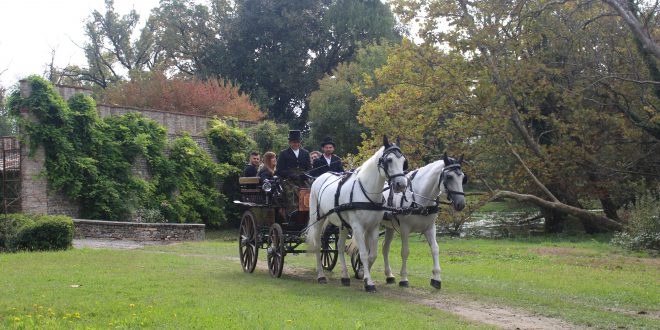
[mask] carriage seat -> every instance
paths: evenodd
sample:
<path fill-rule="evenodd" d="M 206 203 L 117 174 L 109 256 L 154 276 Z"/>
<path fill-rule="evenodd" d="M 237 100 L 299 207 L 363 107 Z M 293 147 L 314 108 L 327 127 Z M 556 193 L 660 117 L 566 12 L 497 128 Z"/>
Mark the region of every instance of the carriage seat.
<path fill-rule="evenodd" d="M 261 186 L 260 177 L 239 177 L 239 181 L 241 198 L 240 200 L 243 202 L 248 202 L 260 204 L 266 204 L 266 193 L 262 190 Z"/>

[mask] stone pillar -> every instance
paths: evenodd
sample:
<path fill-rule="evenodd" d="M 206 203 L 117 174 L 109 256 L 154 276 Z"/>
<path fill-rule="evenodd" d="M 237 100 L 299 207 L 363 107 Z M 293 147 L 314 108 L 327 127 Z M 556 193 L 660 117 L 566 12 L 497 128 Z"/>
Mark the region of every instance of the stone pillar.
<path fill-rule="evenodd" d="M 29 156 L 29 141 L 25 141 L 21 150 L 21 208 L 23 213 L 47 214 L 47 202 L 48 198 L 47 189 L 47 179 L 41 175 L 45 168 L 45 152 L 43 146 L 39 146 L 32 157 Z M 31 93 L 31 88 L 26 80 L 22 80 L 20 83 L 21 96 L 28 97 Z M 30 113 L 28 109 L 21 109 L 21 116 L 28 120 L 36 120 Z"/>

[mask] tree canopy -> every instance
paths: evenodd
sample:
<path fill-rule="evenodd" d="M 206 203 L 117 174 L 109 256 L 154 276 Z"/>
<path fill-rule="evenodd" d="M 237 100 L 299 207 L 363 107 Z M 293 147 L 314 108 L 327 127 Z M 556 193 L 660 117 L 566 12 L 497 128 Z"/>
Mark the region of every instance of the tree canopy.
<path fill-rule="evenodd" d="M 404 149 L 409 157 L 418 162 L 442 145 L 453 154 L 465 153 L 475 175 L 484 178 L 497 189 L 511 189 L 537 198 L 527 198 L 541 207 L 546 217 L 546 230 L 559 231 L 567 214 L 578 215 L 589 232 L 604 227 L 621 228 L 615 211 L 633 197 L 636 190 L 658 179 L 658 138 L 654 133 L 660 101 L 648 62 L 635 46 L 635 39 L 629 30 L 623 29 L 617 17 L 608 14 L 610 9 L 602 3 L 515 1 L 440 2 L 439 1 L 395 1 L 395 11 L 407 20 L 414 20 L 419 12 L 428 13 L 420 32 L 424 42 L 419 46 L 406 41 L 389 57 L 388 64 L 376 73 L 377 82 L 387 87 L 387 91 L 374 98 L 364 97 L 365 104 L 360 111 L 360 120 L 374 135 L 399 133 L 404 137 Z M 599 200 L 606 216 L 596 219 L 579 210 L 586 207 L 585 200 Z M 372 147 L 367 140 L 363 149 Z"/>

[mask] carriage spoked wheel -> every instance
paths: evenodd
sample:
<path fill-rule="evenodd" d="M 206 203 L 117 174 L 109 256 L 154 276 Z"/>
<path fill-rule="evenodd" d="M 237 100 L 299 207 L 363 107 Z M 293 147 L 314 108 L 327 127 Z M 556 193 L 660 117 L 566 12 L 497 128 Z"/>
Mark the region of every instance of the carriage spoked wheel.
<path fill-rule="evenodd" d="M 284 237 L 282 228 L 279 223 L 274 223 L 271 227 L 269 232 L 267 250 L 267 255 L 268 265 L 269 271 L 271 276 L 277 278 L 281 277 L 284 261 L 285 252 Z"/>
<path fill-rule="evenodd" d="M 338 251 L 337 247 L 338 243 L 338 226 L 330 225 L 325 228 L 322 238 L 322 251 L 321 249 L 322 265 L 323 269 L 328 271 L 332 271 L 336 265 L 338 257 Z"/>
<path fill-rule="evenodd" d="M 257 239 L 257 232 L 254 214 L 250 211 L 245 211 L 243 214 L 240 225 L 239 234 L 239 247 L 240 259 L 243 270 L 248 273 L 252 273 L 256 267 L 258 254 Z"/>
<path fill-rule="evenodd" d="M 362 267 L 363 267 L 359 253 L 357 249 L 351 253 L 351 265 L 354 272 L 354 275 L 356 279 L 362 279 L 364 275 Z"/>

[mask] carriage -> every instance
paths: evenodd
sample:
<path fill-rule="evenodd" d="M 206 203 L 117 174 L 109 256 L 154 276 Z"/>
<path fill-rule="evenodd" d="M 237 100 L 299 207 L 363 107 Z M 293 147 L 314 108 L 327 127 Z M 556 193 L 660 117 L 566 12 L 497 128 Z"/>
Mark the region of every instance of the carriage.
<path fill-rule="evenodd" d="M 287 198 L 283 186 L 289 184 L 286 180 L 276 177 L 272 180 L 260 181 L 259 177 L 239 177 L 241 199 L 233 202 L 245 208 L 240 221 L 239 238 L 239 248 L 241 265 L 245 273 L 252 273 L 256 266 L 260 248 L 266 251 L 269 272 L 272 277 L 281 277 L 285 256 L 289 254 L 297 254 L 307 252 L 300 247 L 305 241 L 305 232 L 307 228 L 309 216 L 309 188 L 300 188 L 293 186 L 298 192 L 297 204 Z M 338 256 L 337 241 L 339 230 L 336 226 L 328 226 L 323 233 L 321 250 L 324 269 L 331 271 L 336 265 Z"/>

